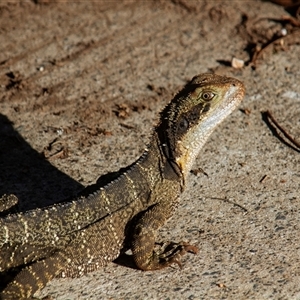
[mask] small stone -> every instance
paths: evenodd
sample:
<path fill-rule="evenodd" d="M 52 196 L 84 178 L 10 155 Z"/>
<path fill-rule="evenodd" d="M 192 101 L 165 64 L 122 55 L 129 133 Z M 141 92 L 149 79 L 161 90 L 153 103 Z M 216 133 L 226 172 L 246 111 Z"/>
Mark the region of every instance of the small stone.
<path fill-rule="evenodd" d="M 233 57 L 231 62 L 231 66 L 236 69 L 239 69 L 244 67 L 244 61 L 240 59 Z"/>

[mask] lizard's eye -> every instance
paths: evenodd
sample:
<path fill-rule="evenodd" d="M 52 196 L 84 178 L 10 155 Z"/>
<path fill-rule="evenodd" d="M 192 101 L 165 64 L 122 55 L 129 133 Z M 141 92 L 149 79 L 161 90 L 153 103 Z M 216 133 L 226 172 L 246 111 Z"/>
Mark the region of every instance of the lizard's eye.
<path fill-rule="evenodd" d="M 210 92 L 203 92 L 201 96 L 202 99 L 206 102 L 210 101 L 211 100 L 212 100 L 215 95 L 214 93 Z"/>

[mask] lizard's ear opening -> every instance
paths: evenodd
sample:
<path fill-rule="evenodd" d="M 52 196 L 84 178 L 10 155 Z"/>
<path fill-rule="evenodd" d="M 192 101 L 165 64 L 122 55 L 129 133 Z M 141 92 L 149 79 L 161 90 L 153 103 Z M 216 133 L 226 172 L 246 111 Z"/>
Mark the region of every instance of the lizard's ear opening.
<path fill-rule="evenodd" d="M 182 135 L 183 134 L 188 130 L 189 126 L 189 122 L 187 118 L 183 116 L 182 116 L 179 121 L 177 127 L 176 131 L 178 135 Z"/>

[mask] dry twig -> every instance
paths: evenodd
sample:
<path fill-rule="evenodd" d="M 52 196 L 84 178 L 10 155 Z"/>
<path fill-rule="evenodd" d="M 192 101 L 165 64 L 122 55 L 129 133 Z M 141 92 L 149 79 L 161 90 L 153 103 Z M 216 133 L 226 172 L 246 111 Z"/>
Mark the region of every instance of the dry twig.
<path fill-rule="evenodd" d="M 293 145 L 300 149 L 300 143 L 293 138 L 283 127 L 279 124 L 273 116 L 270 111 L 266 111 L 265 114 L 273 123 L 283 134 Z"/>
<path fill-rule="evenodd" d="M 232 204 L 237 207 L 238 207 L 244 211 L 246 212 L 244 213 L 248 213 L 248 210 L 246 208 L 239 204 L 232 201 L 231 201 L 225 197 L 226 198 L 211 197 L 211 199 L 215 200 L 219 200 Z"/>

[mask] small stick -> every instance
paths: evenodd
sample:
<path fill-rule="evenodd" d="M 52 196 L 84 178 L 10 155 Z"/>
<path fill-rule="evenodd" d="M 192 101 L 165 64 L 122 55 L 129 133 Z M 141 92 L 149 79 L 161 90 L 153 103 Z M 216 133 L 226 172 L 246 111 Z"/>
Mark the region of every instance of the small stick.
<path fill-rule="evenodd" d="M 298 30 L 284 36 L 282 36 L 268 42 L 260 49 L 255 50 L 255 51 L 249 63 L 255 66 L 260 56 L 275 44 L 278 42 L 282 44 L 285 39 L 291 38 L 299 34 L 300 31 Z M 295 45 L 297 42 L 296 38 L 293 40 L 292 41 Z"/>
<path fill-rule="evenodd" d="M 290 142 L 298 148 L 300 149 L 300 143 L 298 142 L 280 125 L 279 124 L 273 116 L 270 111 L 265 111 L 266 115 L 275 125 L 284 135 Z"/>
<path fill-rule="evenodd" d="M 260 180 L 259 182 L 261 183 L 266 179 L 267 175 L 264 175 Z"/>
<path fill-rule="evenodd" d="M 248 210 L 246 208 L 239 204 L 231 201 L 225 197 L 226 198 L 211 197 L 210 199 L 216 200 L 220 200 L 228 203 L 233 204 L 233 205 L 238 207 L 245 211 L 247 214 L 248 212 Z"/>
<path fill-rule="evenodd" d="M 198 169 L 192 169 L 190 172 L 194 175 L 196 176 L 200 173 L 204 174 L 205 176 L 209 177 L 207 173 L 201 168 L 196 168 Z"/>

